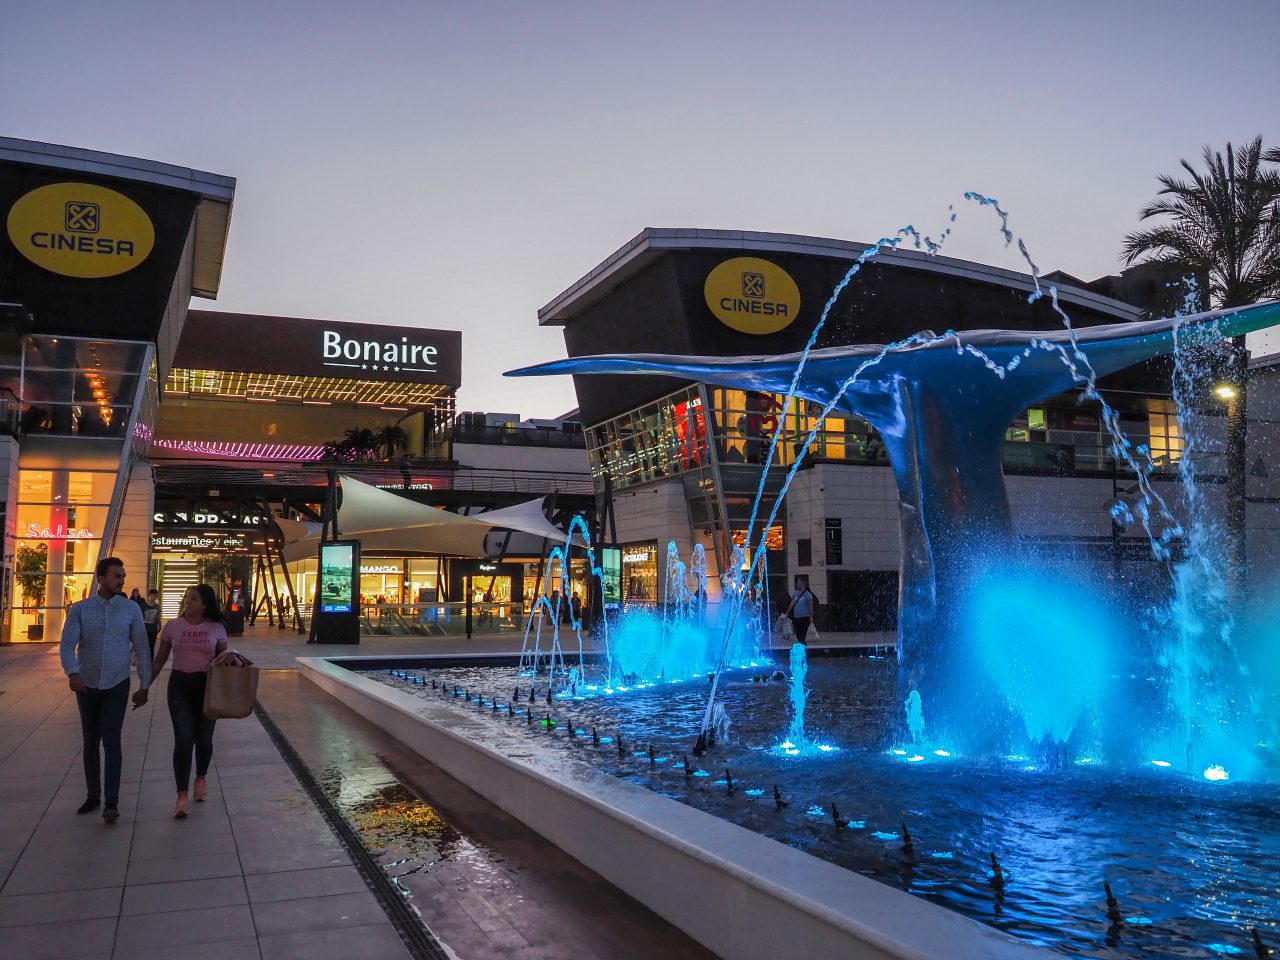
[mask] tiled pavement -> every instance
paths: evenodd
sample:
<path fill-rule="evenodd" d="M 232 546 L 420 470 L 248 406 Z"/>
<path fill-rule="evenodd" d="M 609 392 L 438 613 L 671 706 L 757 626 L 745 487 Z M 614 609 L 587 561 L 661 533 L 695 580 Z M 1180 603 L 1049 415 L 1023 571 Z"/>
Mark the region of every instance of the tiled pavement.
<path fill-rule="evenodd" d="M 9 958 L 264 958 L 407 958 L 409 953 L 356 869 L 256 718 L 218 723 L 208 802 L 193 805 L 186 821 L 172 820 L 171 731 L 163 699 L 164 675 L 147 706 L 126 716 L 120 822 L 107 826 L 98 814 L 74 814 L 84 795 L 77 710 L 60 669 L 55 644 L 0 646 L 0 957 Z M 709 957 L 699 946 L 495 807 L 292 673 L 265 673 L 260 699 L 307 764 L 322 781 L 336 779 L 347 795 L 392 797 L 392 813 L 432 825 L 426 835 L 374 851 L 384 864 L 399 858 L 409 872 L 400 881 L 435 933 L 463 960 L 493 956 L 590 960 L 660 956 L 680 960 Z M 286 666 L 295 654 L 406 654 L 421 643 L 383 639 L 354 648 L 308 648 L 274 632 L 253 631 L 236 646 L 264 665 Z"/>
<path fill-rule="evenodd" d="M 107 826 L 98 814 L 77 816 L 74 811 L 84 798 L 78 715 L 52 644 L 0 648 L 0 955 L 28 960 L 93 957 L 127 960 L 260 958 L 264 960 L 409 957 L 399 937 L 344 851 L 256 719 L 219 722 L 208 801 L 191 805 L 191 815 L 183 821 L 172 820 L 171 728 L 162 697 L 126 716 L 120 822 Z"/>

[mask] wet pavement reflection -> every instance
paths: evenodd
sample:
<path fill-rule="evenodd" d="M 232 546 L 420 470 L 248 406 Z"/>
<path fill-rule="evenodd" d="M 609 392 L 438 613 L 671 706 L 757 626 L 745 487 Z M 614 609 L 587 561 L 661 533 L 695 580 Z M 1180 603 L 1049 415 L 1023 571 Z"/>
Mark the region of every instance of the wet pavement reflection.
<path fill-rule="evenodd" d="M 504 954 L 524 958 L 705 958 L 713 956 L 692 940 L 523 825 L 291 671 L 263 671 L 260 700 L 369 851 L 437 937 L 464 960 Z"/>

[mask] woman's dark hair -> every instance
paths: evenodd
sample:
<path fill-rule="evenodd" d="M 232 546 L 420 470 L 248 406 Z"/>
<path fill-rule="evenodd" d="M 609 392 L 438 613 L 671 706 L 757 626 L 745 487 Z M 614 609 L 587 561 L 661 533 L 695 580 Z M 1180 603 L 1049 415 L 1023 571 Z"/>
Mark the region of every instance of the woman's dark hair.
<path fill-rule="evenodd" d="M 202 583 L 194 585 L 204 607 L 204 616 L 206 620 L 217 623 L 223 623 L 224 619 L 219 600 L 213 588 L 206 584 Z"/>

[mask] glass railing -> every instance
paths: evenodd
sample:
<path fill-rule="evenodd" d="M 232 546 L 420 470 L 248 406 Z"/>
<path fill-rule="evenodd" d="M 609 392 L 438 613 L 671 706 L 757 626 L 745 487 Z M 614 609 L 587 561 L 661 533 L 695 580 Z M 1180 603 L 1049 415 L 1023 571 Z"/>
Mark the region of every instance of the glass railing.
<path fill-rule="evenodd" d="M 360 607 L 361 633 L 382 636 L 466 636 L 468 631 L 466 603 L 461 601 L 451 602 L 388 604 L 365 604 Z M 471 605 L 471 635 L 489 635 L 522 632 L 525 625 L 525 605 L 520 602 L 476 602 Z"/>

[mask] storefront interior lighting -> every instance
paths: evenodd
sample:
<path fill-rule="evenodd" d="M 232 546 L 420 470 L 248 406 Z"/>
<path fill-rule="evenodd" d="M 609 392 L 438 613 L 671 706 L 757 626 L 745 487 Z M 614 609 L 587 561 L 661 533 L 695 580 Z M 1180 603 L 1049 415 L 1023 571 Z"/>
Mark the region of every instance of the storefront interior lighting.
<path fill-rule="evenodd" d="M 1234 400 L 1238 395 L 1238 391 L 1234 385 L 1224 383 L 1217 386 L 1214 391 L 1215 395 L 1223 400 Z"/>

